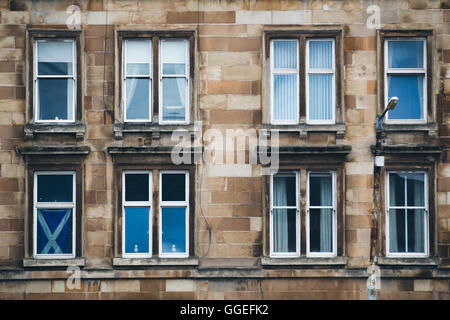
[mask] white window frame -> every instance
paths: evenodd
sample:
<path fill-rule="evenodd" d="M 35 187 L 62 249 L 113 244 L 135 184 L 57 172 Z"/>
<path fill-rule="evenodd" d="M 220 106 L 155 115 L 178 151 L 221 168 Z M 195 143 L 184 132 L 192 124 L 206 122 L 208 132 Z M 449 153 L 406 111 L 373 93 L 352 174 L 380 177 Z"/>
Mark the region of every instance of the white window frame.
<path fill-rule="evenodd" d="M 127 38 L 123 40 L 122 50 L 123 54 L 122 71 L 122 92 L 123 116 L 124 122 L 146 122 L 151 123 L 153 115 L 153 105 L 152 101 L 153 93 L 152 86 L 153 88 L 153 61 L 152 38 Z M 127 119 L 127 93 L 126 82 L 127 78 L 136 78 L 149 79 L 149 118 L 131 119 Z M 150 60 L 149 63 L 149 75 L 127 75 L 127 57 L 126 53 L 127 48 L 127 44 L 129 40 L 134 41 L 142 41 L 148 42 L 149 48 L 148 47 Z"/>
<path fill-rule="evenodd" d="M 336 178 L 336 171 L 333 170 L 319 171 L 312 170 L 307 172 L 307 194 L 306 207 L 307 207 L 306 214 L 306 253 L 307 257 L 337 257 L 337 198 L 336 185 L 337 187 Z M 332 209 L 332 252 L 310 252 L 310 209 L 321 209 L 324 208 Z M 317 176 L 332 176 L 332 206 L 311 206 L 310 201 L 310 175 Z"/>
<path fill-rule="evenodd" d="M 190 209 L 189 204 L 189 171 L 183 170 L 162 170 L 159 174 L 159 227 L 159 256 L 162 258 L 185 258 L 189 257 L 189 213 Z M 162 226 L 163 222 L 162 217 L 162 208 L 185 208 L 185 252 L 169 253 L 162 253 Z M 185 201 L 162 201 L 162 174 L 185 174 Z"/>
<path fill-rule="evenodd" d="M 163 125 L 178 124 L 189 124 L 190 120 L 190 94 L 189 96 L 190 88 L 190 80 L 189 78 L 190 62 L 189 38 L 160 38 L 159 41 L 159 68 L 158 66 L 159 84 L 158 88 L 159 92 L 159 124 Z M 185 114 L 185 120 L 163 120 L 163 78 L 182 78 L 186 79 L 186 88 L 185 97 L 186 101 Z M 163 49 L 163 42 L 168 41 L 181 41 L 181 39 L 184 43 L 186 48 L 185 75 L 164 75 L 163 73 L 162 58 L 164 54 Z"/>
<path fill-rule="evenodd" d="M 72 259 L 76 257 L 76 222 L 77 218 L 76 207 L 76 171 L 35 171 L 34 174 L 33 197 L 33 255 L 35 259 Z M 72 254 L 37 254 L 37 213 L 38 209 L 72 209 Z M 72 175 L 73 190 L 72 202 L 38 202 L 37 197 L 38 185 L 37 181 L 39 175 Z"/>
<path fill-rule="evenodd" d="M 387 113 L 385 121 L 388 124 L 418 124 L 427 122 L 427 104 L 428 100 L 427 83 L 427 43 L 426 38 L 422 37 L 390 37 L 385 39 L 384 44 L 384 104 L 383 108 L 387 105 L 389 101 L 388 88 L 388 75 L 423 75 L 423 106 L 422 119 L 389 119 L 389 112 Z M 388 44 L 391 41 L 421 41 L 424 43 L 423 48 L 423 68 L 388 68 L 389 53 Z"/>
<path fill-rule="evenodd" d="M 148 258 L 152 256 L 152 250 L 153 236 L 152 231 L 153 211 L 153 207 L 152 198 L 153 192 L 152 188 L 153 184 L 152 171 L 146 170 L 127 170 L 122 172 L 122 256 L 125 258 Z M 148 253 L 126 253 L 126 220 L 125 218 L 126 214 L 125 209 L 128 208 L 149 208 L 149 228 L 148 232 L 149 236 L 149 249 Z M 126 191 L 125 174 L 148 174 L 148 189 L 149 187 L 148 201 L 126 201 L 125 195 Z"/>
<path fill-rule="evenodd" d="M 306 112 L 306 123 L 311 124 L 335 124 L 336 104 L 336 78 L 335 45 L 335 39 L 331 38 L 312 38 L 306 40 L 306 58 L 305 73 L 306 77 L 305 86 Z M 332 104 L 331 108 L 332 114 L 332 120 L 312 120 L 309 118 L 310 110 L 309 97 L 310 75 L 314 75 L 332 75 Z M 328 69 L 310 68 L 310 42 L 317 42 L 320 41 L 332 41 L 332 68 Z"/>
<path fill-rule="evenodd" d="M 68 38 L 60 39 L 38 39 L 34 40 L 33 84 L 34 99 L 33 103 L 34 107 L 34 123 L 74 123 L 77 117 L 76 113 L 77 107 L 76 103 L 77 101 L 76 97 L 77 95 L 77 66 L 76 43 L 76 39 L 66 39 Z M 69 105 L 67 105 L 67 109 L 68 115 L 72 112 L 72 119 L 62 120 L 39 120 L 40 111 L 39 100 L 38 79 L 72 79 L 73 83 L 72 101 L 73 109 L 69 111 Z M 38 75 L 38 44 L 43 42 L 71 42 L 73 47 L 72 54 L 72 75 Z"/>
<path fill-rule="evenodd" d="M 299 184 L 300 182 L 299 171 L 280 171 L 276 173 L 272 172 L 270 176 L 270 257 L 277 258 L 285 258 L 300 257 L 300 243 L 301 239 L 300 218 L 300 213 Z M 278 252 L 274 252 L 274 231 L 273 229 L 274 225 L 273 221 L 274 215 L 274 209 L 296 209 L 296 252 L 284 252 L 282 253 Z M 296 197 L 296 206 L 274 206 L 273 203 L 274 196 L 273 191 L 273 185 L 274 187 L 273 179 L 275 175 L 287 175 L 291 176 L 295 174 L 295 181 L 296 189 L 295 193 Z"/>
<path fill-rule="evenodd" d="M 300 68 L 299 55 L 299 40 L 290 38 L 286 39 L 279 38 L 270 40 L 270 88 L 271 92 L 270 107 L 270 123 L 280 125 L 299 124 L 299 103 L 300 105 L 299 96 L 299 72 Z M 291 75 L 296 74 L 296 86 L 297 90 L 296 101 L 296 118 L 293 120 L 274 120 L 274 82 L 275 75 Z M 297 68 L 274 68 L 274 43 L 279 41 L 288 41 L 295 42 L 296 44 L 297 55 L 296 56 L 297 60 L 296 61 Z"/>
<path fill-rule="evenodd" d="M 385 221 L 386 227 L 386 256 L 389 257 L 405 258 L 428 257 L 429 255 L 429 207 L 428 184 L 428 173 L 425 171 L 415 171 L 391 170 L 386 172 L 386 199 L 385 203 L 386 207 Z M 424 253 L 410 252 L 390 252 L 389 219 L 390 209 L 424 209 Z M 424 174 L 424 202 L 425 206 L 422 207 L 408 206 L 406 201 L 404 206 L 396 206 L 392 207 L 389 205 L 390 201 L 389 197 L 390 191 L 390 173 L 407 174 L 416 174 L 420 173 Z M 408 237 L 407 228 L 407 224 L 405 221 L 405 237 L 406 241 L 405 245 L 407 249 L 407 241 Z M 407 197 L 407 183 L 405 183 L 405 197 Z"/>

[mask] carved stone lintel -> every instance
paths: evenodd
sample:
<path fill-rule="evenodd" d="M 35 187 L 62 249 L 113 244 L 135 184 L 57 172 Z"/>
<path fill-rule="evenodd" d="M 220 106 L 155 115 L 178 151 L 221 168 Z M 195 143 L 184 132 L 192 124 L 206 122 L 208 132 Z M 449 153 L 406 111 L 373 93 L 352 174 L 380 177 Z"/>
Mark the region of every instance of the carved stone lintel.
<path fill-rule="evenodd" d="M 308 134 L 308 131 L 306 130 L 300 130 L 299 133 L 299 138 L 302 139 L 306 139 Z"/>

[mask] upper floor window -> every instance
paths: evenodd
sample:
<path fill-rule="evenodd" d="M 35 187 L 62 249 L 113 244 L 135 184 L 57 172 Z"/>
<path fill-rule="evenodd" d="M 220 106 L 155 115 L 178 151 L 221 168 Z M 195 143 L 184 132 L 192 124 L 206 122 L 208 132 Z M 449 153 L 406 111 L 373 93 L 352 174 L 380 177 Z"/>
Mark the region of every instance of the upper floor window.
<path fill-rule="evenodd" d="M 321 124 L 330 124 L 335 122 L 335 44 L 334 39 L 308 39 L 306 51 L 306 73 L 307 77 L 306 82 L 306 108 L 307 122 Z"/>
<path fill-rule="evenodd" d="M 342 123 L 342 107 L 340 102 L 341 92 L 340 69 L 341 59 L 340 48 L 341 44 L 340 31 L 284 31 L 266 31 L 266 40 L 268 44 L 266 53 L 269 57 L 270 82 L 267 86 L 270 90 L 270 107 L 265 117 L 270 119 L 270 123 L 276 125 L 293 125 L 304 123 L 311 125 L 332 125 L 336 123 Z"/>
<path fill-rule="evenodd" d="M 151 40 L 124 40 L 124 61 L 123 66 L 124 70 L 123 74 L 124 78 L 123 80 L 124 104 L 124 118 L 126 122 L 139 121 L 151 121 L 152 106 L 151 102 L 152 92 L 152 57 L 152 45 Z"/>
<path fill-rule="evenodd" d="M 34 90 L 35 94 L 34 101 L 34 121 L 38 123 L 43 122 L 57 123 L 64 122 L 75 122 L 76 106 L 77 79 L 76 58 L 76 41 L 73 39 L 36 39 L 34 43 L 34 61 L 33 70 Z"/>
<path fill-rule="evenodd" d="M 386 220 L 387 256 L 396 256 L 400 257 L 409 256 L 428 256 L 428 220 L 427 176 L 426 172 L 414 172 L 392 171 L 387 173 L 387 216 Z"/>
<path fill-rule="evenodd" d="M 124 122 L 153 122 L 156 109 L 159 124 L 189 124 L 190 107 L 189 82 L 190 77 L 189 70 L 190 62 L 189 38 L 161 38 L 128 38 L 123 40 L 122 92 L 123 118 Z M 153 61 L 158 61 L 157 65 Z M 157 59 L 154 59 L 155 54 Z"/>
<path fill-rule="evenodd" d="M 386 38 L 384 43 L 385 57 L 385 75 L 384 73 L 385 81 L 385 106 L 391 97 L 396 96 L 400 99 L 396 108 L 387 114 L 387 122 L 396 123 L 394 122 L 407 123 L 425 122 L 427 118 L 427 56 L 426 49 L 427 45 L 426 38 L 418 37 L 404 37 L 400 38 Z"/>
<path fill-rule="evenodd" d="M 271 70 L 271 79 L 272 93 L 271 116 L 272 122 L 282 124 L 297 123 L 299 118 L 299 72 L 298 49 L 298 40 L 277 40 L 271 42 L 272 53 Z"/>

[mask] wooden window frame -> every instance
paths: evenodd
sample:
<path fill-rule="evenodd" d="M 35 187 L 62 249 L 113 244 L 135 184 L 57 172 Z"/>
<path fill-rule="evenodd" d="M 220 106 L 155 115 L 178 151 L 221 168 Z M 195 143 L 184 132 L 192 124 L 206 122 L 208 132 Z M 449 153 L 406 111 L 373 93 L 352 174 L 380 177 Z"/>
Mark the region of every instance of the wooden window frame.
<path fill-rule="evenodd" d="M 168 125 L 186 125 L 192 123 L 195 113 L 194 107 L 195 103 L 194 77 L 195 73 L 195 31 L 189 30 L 173 30 L 169 31 L 149 30 L 116 30 L 117 45 L 116 70 L 116 86 L 115 123 L 126 123 L 130 125 L 136 125 L 149 124 L 161 126 Z M 152 59 L 152 76 L 152 88 L 151 107 L 152 113 L 149 121 L 125 121 L 124 96 L 125 96 L 122 83 L 124 70 L 123 65 L 123 42 L 127 39 L 151 39 L 152 47 L 151 57 Z M 188 48 L 187 71 L 188 69 L 188 84 L 187 86 L 188 94 L 186 106 L 186 121 L 160 121 L 161 116 L 160 81 L 160 39 L 186 39 Z"/>
<path fill-rule="evenodd" d="M 264 176 L 264 184 L 263 193 L 265 194 L 264 201 L 264 229 L 263 256 L 274 258 L 284 258 L 288 259 L 303 258 L 310 258 L 325 259 L 344 256 L 345 252 L 344 238 L 345 222 L 344 203 L 345 205 L 345 169 L 342 163 L 331 164 L 325 163 L 318 163 L 314 164 L 282 164 L 278 172 L 292 172 L 297 171 L 299 174 L 299 200 L 300 222 L 300 250 L 299 255 L 293 256 L 276 257 L 272 255 L 271 248 L 271 221 L 272 181 L 272 175 L 268 176 Z M 320 256 L 307 254 L 307 224 L 306 220 L 307 198 L 307 190 L 308 172 L 330 172 L 335 171 L 335 176 L 336 216 L 336 242 L 335 255 Z"/>
<path fill-rule="evenodd" d="M 77 219 L 76 206 L 77 201 L 76 194 L 76 175 L 75 171 L 34 171 L 33 186 L 33 257 L 36 259 L 72 259 L 76 257 L 76 223 Z M 40 209 L 68 209 L 72 209 L 72 252 L 69 254 L 37 254 L 37 211 Z M 39 202 L 37 198 L 38 189 L 37 182 L 38 176 L 42 176 L 45 175 L 72 175 L 72 201 L 65 203 L 57 202 L 53 203 L 45 202 Z"/>
<path fill-rule="evenodd" d="M 429 256 L 429 206 L 428 175 L 426 171 L 420 170 L 389 170 L 386 172 L 385 189 L 385 204 L 386 208 L 385 213 L 386 218 L 385 219 L 386 226 L 385 230 L 386 244 L 386 257 L 390 257 L 405 258 L 409 257 L 420 258 L 425 258 Z M 419 173 L 424 174 L 424 217 L 425 221 L 424 226 L 424 253 L 416 252 L 390 252 L 389 247 L 390 247 L 389 228 L 389 210 L 391 207 L 389 204 L 390 180 L 390 173 Z M 409 206 L 405 202 L 405 209 L 407 210 Z M 408 241 L 404 242 L 407 246 Z M 407 192 L 405 192 L 405 196 L 407 196 Z"/>
<path fill-rule="evenodd" d="M 328 258 L 337 256 L 337 202 L 336 185 L 337 187 L 336 178 L 336 170 L 307 170 L 306 208 L 306 257 Z M 317 174 L 331 175 L 332 181 L 332 222 L 332 252 L 311 252 L 310 249 L 310 207 L 310 179 L 311 175 L 319 175 Z M 318 205 L 314 208 L 320 208 Z"/>
<path fill-rule="evenodd" d="M 123 54 L 122 59 L 122 71 L 121 84 L 122 92 L 126 93 L 126 83 L 128 78 L 149 79 L 149 85 L 150 83 L 149 92 L 149 119 L 127 119 L 126 104 L 126 94 L 123 94 L 121 102 L 123 107 L 123 121 L 132 123 L 133 122 L 151 122 L 152 118 L 153 108 L 152 109 L 153 104 L 151 103 L 153 94 L 153 81 L 155 80 L 152 75 L 153 73 L 153 63 L 150 62 L 149 71 L 149 75 L 127 75 L 127 62 L 126 47 L 129 40 L 137 40 L 132 38 L 127 38 L 122 41 L 122 50 Z M 152 62 L 152 43 L 151 39 L 141 39 L 149 42 L 149 53 L 150 59 Z"/>
<path fill-rule="evenodd" d="M 152 248 L 153 236 L 152 231 L 153 203 L 152 199 L 153 193 L 153 176 L 152 171 L 146 170 L 124 170 L 122 173 L 122 181 L 125 181 L 125 174 L 147 174 L 149 178 L 148 184 L 149 192 L 149 201 L 126 201 L 125 195 L 126 193 L 125 183 L 122 189 L 122 212 L 125 217 L 125 208 L 132 207 L 148 207 L 149 211 L 149 228 L 148 232 L 149 236 L 149 251 L 146 253 L 125 253 L 125 245 L 122 246 L 122 256 L 125 258 L 147 258 L 152 256 Z M 122 221 L 122 243 L 125 243 L 126 235 L 126 229 L 125 218 Z"/>
<path fill-rule="evenodd" d="M 114 256 L 120 258 L 132 259 L 136 257 L 123 256 L 123 250 L 124 242 L 122 230 L 123 230 L 123 222 L 124 214 L 122 202 L 124 184 L 123 177 L 123 172 L 140 171 L 151 172 L 152 178 L 152 204 L 151 213 L 152 221 L 150 221 L 152 239 L 151 248 L 151 256 L 145 257 L 150 260 L 160 258 L 186 258 L 195 256 L 195 247 L 194 243 L 195 239 L 195 188 L 195 167 L 187 165 L 179 165 L 147 164 L 140 162 L 133 163 L 127 161 L 115 164 L 115 182 L 116 192 L 115 203 L 117 203 L 116 210 L 115 223 Z M 168 171 L 173 172 L 178 171 L 186 172 L 188 175 L 188 214 L 188 233 L 187 254 L 182 257 L 176 257 L 164 255 L 160 256 L 160 217 L 159 213 L 160 209 L 160 172 Z"/>
<path fill-rule="evenodd" d="M 27 167 L 27 175 L 28 187 L 27 191 L 28 197 L 28 206 L 27 231 L 28 241 L 26 256 L 36 259 L 52 259 L 56 260 L 61 259 L 74 259 L 82 256 L 82 209 L 83 205 L 82 200 L 82 168 L 81 164 L 29 164 Z M 47 257 L 36 255 L 35 246 L 36 231 L 35 230 L 35 188 L 35 173 L 39 173 L 42 172 L 58 174 L 62 172 L 70 172 L 74 174 L 74 187 L 75 201 L 73 217 L 74 228 L 73 232 L 74 242 L 73 241 L 74 250 L 71 257 L 54 255 Z"/>
<path fill-rule="evenodd" d="M 412 128 L 422 125 L 430 124 L 436 122 L 435 102 L 433 91 L 434 64 L 433 57 L 434 48 L 433 41 L 433 30 L 378 30 L 377 35 L 378 77 L 378 114 L 382 113 L 386 107 L 387 103 L 387 82 L 386 78 L 387 44 L 386 40 L 411 39 L 424 38 L 424 47 L 425 53 L 424 58 L 425 74 L 423 119 L 419 120 L 392 120 L 386 119 L 386 124 L 387 130 L 390 125 L 405 125 Z"/>
<path fill-rule="evenodd" d="M 56 125 L 70 127 L 68 126 L 83 122 L 83 68 L 84 60 L 83 55 L 84 51 L 83 34 L 81 30 L 59 30 L 29 29 L 27 35 L 27 65 L 27 102 L 28 110 L 26 113 L 26 123 L 31 123 L 37 125 Z M 37 40 L 65 40 L 73 40 L 75 44 L 75 52 L 74 57 L 75 71 L 74 106 L 74 117 L 73 121 L 36 121 L 37 117 L 36 112 L 36 100 L 37 94 L 35 86 L 35 66 L 37 58 L 35 44 Z"/>
<path fill-rule="evenodd" d="M 300 216 L 300 190 L 299 186 L 300 182 L 300 172 L 297 170 L 284 170 L 276 172 L 270 175 L 270 214 L 269 221 L 270 250 L 270 258 L 284 258 L 299 257 L 301 252 L 300 247 L 301 249 L 300 239 L 301 239 Z M 295 210 L 296 209 L 296 252 L 274 252 L 273 225 L 273 213 L 274 209 L 278 209 L 273 205 L 274 196 L 273 191 L 274 184 L 273 179 L 275 175 L 295 175 L 296 190 L 295 194 L 296 200 Z M 294 207 L 290 207 L 292 210 Z"/>
<path fill-rule="evenodd" d="M 306 120 L 307 123 L 313 125 L 325 125 L 330 124 L 332 125 L 336 123 L 336 40 L 333 38 L 308 38 L 306 40 L 305 53 L 306 57 L 305 70 L 306 77 L 305 82 L 305 98 Z M 309 97 L 310 75 L 312 74 L 319 74 L 332 75 L 333 80 L 332 85 L 332 116 L 331 120 L 312 120 L 309 118 L 310 110 Z M 310 47 L 310 43 L 316 41 L 332 41 L 332 52 L 334 52 L 334 55 L 332 55 L 332 68 L 327 70 L 327 69 L 318 70 L 310 67 Z"/>
<path fill-rule="evenodd" d="M 190 210 L 189 203 L 189 172 L 185 170 L 159 170 L 159 208 L 158 212 L 159 216 L 159 239 L 158 243 L 159 247 L 159 257 L 164 258 L 185 258 L 189 257 L 189 235 L 190 231 L 189 224 L 189 214 Z M 181 253 L 162 253 L 162 208 L 179 208 L 181 207 L 185 208 L 185 252 Z M 185 201 L 162 201 L 162 174 L 185 174 Z"/>
<path fill-rule="evenodd" d="M 382 182 L 380 185 L 380 211 L 381 213 L 378 226 L 380 231 L 378 237 L 379 246 L 378 247 L 378 253 L 380 257 L 385 257 L 395 259 L 406 258 L 425 258 L 434 257 L 437 252 L 437 245 L 436 206 L 435 190 L 436 186 L 436 182 L 435 178 L 436 174 L 436 163 L 432 162 L 428 163 L 401 161 L 392 161 L 388 160 L 382 169 L 380 174 L 380 178 Z M 426 232 L 428 236 L 427 238 L 428 242 L 427 246 L 428 250 L 426 256 L 420 255 L 393 256 L 388 253 L 387 246 L 388 246 L 386 233 L 387 231 L 387 198 L 386 193 L 388 189 L 386 184 L 387 182 L 387 173 L 392 171 L 422 172 L 426 172 L 426 183 L 428 187 L 426 194 L 428 200 L 426 204 L 428 209 L 428 223 Z"/>
<path fill-rule="evenodd" d="M 281 124 L 272 121 L 272 98 L 273 98 L 271 74 L 271 59 L 272 40 L 298 40 L 299 82 L 298 98 L 299 104 L 299 110 L 298 121 L 288 124 L 306 124 L 310 126 L 332 126 L 344 123 L 344 114 L 342 96 L 343 83 L 341 79 L 343 72 L 342 47 L 342 30 L 264 30 L 265 54 L 265 58 L 269 63 L 268 71 L 270 75 L 270 83 L 267 83 L 269 93 L 268 95 L 270 100 L 265 104 L 268 106 L 264 117 L 272 126 Z M 334 94 L 333 98 L 334 102 L 334 111 L 333 109 L 334 118 L 332 122 L 328 121 L 309 121 L 307 118 L 307 110 L 308 106 L 306 89 L 307 89 L 307 60 L 307 40 L 330 40 L 334 40 Z"/>

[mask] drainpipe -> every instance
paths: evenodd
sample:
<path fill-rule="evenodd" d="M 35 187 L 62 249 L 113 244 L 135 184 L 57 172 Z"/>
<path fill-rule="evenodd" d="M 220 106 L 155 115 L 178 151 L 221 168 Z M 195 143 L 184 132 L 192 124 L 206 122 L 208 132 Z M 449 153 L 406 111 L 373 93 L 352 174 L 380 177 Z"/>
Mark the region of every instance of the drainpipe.
<path fill-rule="evenodd" d="M 368 292 L 368 300 L 376 300 L 376 270 L 378 246 L 378 219 L 380 207 L 380 175 L 381 169 L 384 165 L 384 156 L 382 156 L 381 147 L 383 135 L 383 119 L 387 112 L 394 109 L 398 103 L 399 99 L 396 97 L 391 97 L 387 106 L 381 115 L 377 115 L 376 122 L 376 137 L 375 152 L 373 178 L 373 197 L 371 221 L 370 255 L 370 266 L 368 270 L 370 270 L 367 284 Z"/>
<path fill-rule="evenodd" d="M 372 270 L 369 272 L 368 287 L 368 300 L 376 300 L 376 278 L 373 274 L 377 262 L 378 240 L 378 220 L 379 208 L 380 186 L 380 176 L 381 166 L 384 165 L 384 157 L 380 156 L 381 152 L 382 132 L 382 119 L 380 115 L 378 115 L 376 125 L 376 137 L 375 154 L 373 176 L 373 197 L 372 208 L 371 223 L 370 246 L 370 266 L 368 270 Z"/>

